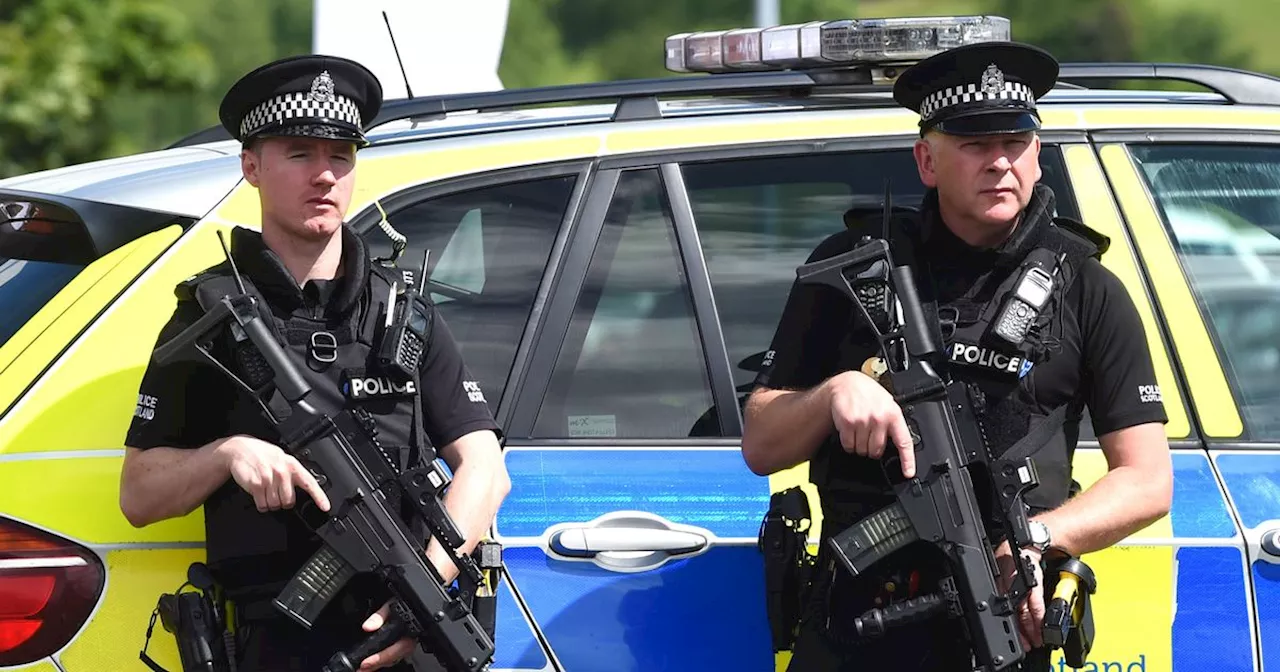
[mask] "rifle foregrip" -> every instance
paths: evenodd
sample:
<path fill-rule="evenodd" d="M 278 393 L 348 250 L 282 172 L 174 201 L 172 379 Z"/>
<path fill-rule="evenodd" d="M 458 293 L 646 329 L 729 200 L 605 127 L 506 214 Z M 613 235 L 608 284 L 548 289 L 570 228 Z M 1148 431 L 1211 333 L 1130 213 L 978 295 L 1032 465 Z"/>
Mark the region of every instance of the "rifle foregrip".
<path fill-rule="evenodd" d="M 291 579 L 281 592 L 273 601 L 275 607 L 300 624 L 309 629 L 329 602 L 355 574 L 355 570 L 327 545 L 323 545 Z"/>
<path fill-rule="evenodd" d="M 942 596 L 935 594 L 915 598 L 880 609 L 874 609 L 855 619 L 854 625 L 858 634 L 863 637 L 872 638 L 882 636 L 891 628 L 935 617 L 945 611 L 946 604 Z"/>
<path fill-rule="evenodd" d="M 409 633 L 408 623 L 399 616 L 397 609 L 391 609 L 389 617 L 380 628 L 364 640 L 349 652 L 339 652 L 333 655 L 322 672 L 356 672 L 366 658 L 385 649 Z"/>

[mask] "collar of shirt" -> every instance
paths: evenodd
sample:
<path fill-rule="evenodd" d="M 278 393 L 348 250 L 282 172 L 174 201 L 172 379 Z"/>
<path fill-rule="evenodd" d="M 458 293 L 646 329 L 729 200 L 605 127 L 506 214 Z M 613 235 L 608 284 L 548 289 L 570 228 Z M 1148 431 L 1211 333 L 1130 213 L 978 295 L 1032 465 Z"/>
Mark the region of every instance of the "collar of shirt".
<path fill-rule="evenodd" d="M 921 205 L 921 239 L 932 263 L 936 266 L 957 268 L 988 269 L 1000 266 L 1012 267 L 1017 265 L 1041 240 L 1053 216 L 1054 206 L 1054 194 L 1050 188 L 1038 183 L 1034 188 L 1028 204 L 1022 213 L 1022 218 L 1012 235 L 996 248 L 981 248 L 970 245 L 958 237 L 943 223 L 939 214 L 938 197 L 936 189 L 927 190 Z"/>
<path fill-rule="evenodd" d="M 343 237 L 343 275 L 331 280 L 310 280 L 300 287 L 286 268 L 278 255 L 265 244 L 260 232 L 240 227 L 233 228 L 231 236 L 231 252 L 240 272 L 253 283 L 268 301 L 291 312 L 323 306 L 328 315 L 340 315 L 352 309 L 367 286 L 370 264 L 366 244 L 346 224 L 340 230 Z"/>

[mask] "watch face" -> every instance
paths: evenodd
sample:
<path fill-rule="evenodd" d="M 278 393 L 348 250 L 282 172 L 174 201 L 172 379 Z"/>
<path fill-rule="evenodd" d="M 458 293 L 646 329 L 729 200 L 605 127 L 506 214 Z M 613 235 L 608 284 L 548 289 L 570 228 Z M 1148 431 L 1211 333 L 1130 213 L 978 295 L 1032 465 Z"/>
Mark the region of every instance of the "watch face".
<path fill-rule="evenodd" d="M 1047 545 L 1049 541 L 1049 536 L 1047 527 L 1041 523 L 1037 522 L 1031 522 L 1030 527 L 1031 537 L 1032 543 L 1041 546 Z"/>

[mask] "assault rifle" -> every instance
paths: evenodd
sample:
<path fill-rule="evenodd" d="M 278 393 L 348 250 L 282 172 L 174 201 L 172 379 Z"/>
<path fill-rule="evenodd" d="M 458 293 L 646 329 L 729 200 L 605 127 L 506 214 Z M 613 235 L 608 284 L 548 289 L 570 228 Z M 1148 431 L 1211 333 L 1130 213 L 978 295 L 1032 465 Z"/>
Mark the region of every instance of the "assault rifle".
<path fill-rule="evenodd" d="M 310 403 L 311 387 L 260 317 L 258 301 L 246 291 L 224 239 L 222 243 L 239 291 L 221 296 L 197 296 L 207 314 L 157 349 L 153 358 L 160 364 L 188 354 L 192 347 L 260 401 L 264 414 L 278 429 L 282 447 L 313 474 L 332 505 L 316 531 L 324 543 L 273 601 L 273 606 L 308 629 L 328 603 L 356 573 L 377 573 L 392 593 L 391 614 L 383 626 L 349 652 L 336 652 L 325 670 L 353 672 L 365 658 L 406 636 L 416 639 L 452 672 L 488 670 L 494 651 L 493 639 L 473 614 L 470 604 L 485 578 L 472 556 L 457 552 L 465 540 L 444 506 L 441 495 L 451 480 L 436 461 L 435 451 L 426 445 L 421 465 L 398 471 L 371 436 L 372 417 L 345 409 L 331 417 Z M 270 370 L 269 381 L 255 390 L 210 355 L 210 344 L 228 323 L 238 339 L 248 338 Z M 424 543 L 388 506 L 388 494 L 394 491 L 413 509 L 414 516 L 440 541 L 459 570 L 457 596 L 446 591 L 442 576 L 425 556 Z M 271 385 L 285 403 L 275 402 L 277 414 L 261 399 Z M 413 663 L 418 670 L 431 664 L 422 648 L 414 646 Z M 386 459 L 361 460 L 359 455 L 380 455 Z"/>
<path fill-rule="evenodd" d="M 1018 663 L 1026 656 L 1019 637 L 1016 609 L 1035 583 L 1033 562 L 1016 551 L 1031 542 L 1023 494 L 1040 483 L 1032 460 L 990 460 L 965 387 L 948 380 L 945 356 L 925 316 L 909 265 L 895 265 L 888 242 L 889 194 L 886 188 L 883 238 L 863 237 L 850 252 L 798 267 L 798 281 L 832 286 L 849 297 L 878 340 L 885 369 L 881 377 L 901 407 L 915 447 L 916 476 L 903 480 L 897 455 L 888 455 L 883 463 L 897 501 L 831 537 L 828 547 L 852 575 L 860 574 L 891 553 L 919 539 L 934 544 L 945 558 L 948 571 L 937 592 L 869 611 L 853 623 L 861 637 L 877 637 L 893 626 L 938 617 L 961 618 L 979 669 L 998 672 Z M 991 473 L 992 494 L 1017 566 L 1008 592 L 998 590 L 999 574 L 970 467 Z"/>

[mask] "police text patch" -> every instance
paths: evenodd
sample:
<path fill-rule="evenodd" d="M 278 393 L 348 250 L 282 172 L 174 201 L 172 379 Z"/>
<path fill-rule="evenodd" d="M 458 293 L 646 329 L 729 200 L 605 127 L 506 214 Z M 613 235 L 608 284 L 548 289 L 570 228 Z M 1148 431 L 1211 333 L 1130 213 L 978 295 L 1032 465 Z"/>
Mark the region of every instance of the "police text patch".
<path fill-rule="evenodd" d="M 142 394 L 138 394 L 134 416 L 143 420 L 148 421 L 154 418 L 158 402 L 158 398 L 152 395 Z"/>
<path fill-rule="evenodd" d="M 1022 378 L 1032 369 L 1032 363 L 1019 356 L 1011 356 L 989 348 L 960 342 L 956 342 L 951 347 L 950 359 L 952 363 L 987 369 L 993 371 Z"/>
<path fill-rule="evenodd" d="M 347 372 L 343 377 L 342 390 L 345 397 L 355 401 L 386 398 L 395 398 L 416 395 L 416 386 L 413 381 L 398 381 L 385 376 L 353 375 Z"/>

